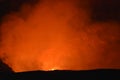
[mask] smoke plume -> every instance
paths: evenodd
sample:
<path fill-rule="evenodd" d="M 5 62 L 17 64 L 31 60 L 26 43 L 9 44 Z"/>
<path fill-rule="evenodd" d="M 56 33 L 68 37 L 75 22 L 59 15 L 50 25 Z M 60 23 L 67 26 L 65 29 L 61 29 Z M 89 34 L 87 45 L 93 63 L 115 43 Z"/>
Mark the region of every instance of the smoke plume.
<path fill-rule="evenodd" d="M 91 1 L 89 0 L 40 0 L 32 6 L 32 5 L 25 3 L 27 4 L 22 5 L 19 11 L 17 12 L 12 12 L 4 16 L 2 20 L 1 29 L 1 33 L 0 58 L 7 64 L 16 72 L 28 71 L 35 70 L 50 70 L 54 69 L 65 70 L 83 70 L 101 68 L 120 68 L 119 59 L 120 53 L 119 49 L 120 49 L 119 43 L 120 37 L 119 39 L 120 34 L 119 32 L 120 28 L 118 23 L 113 21 L 99 22 L 92 21 L 91 17 L 92 13 Z"/>

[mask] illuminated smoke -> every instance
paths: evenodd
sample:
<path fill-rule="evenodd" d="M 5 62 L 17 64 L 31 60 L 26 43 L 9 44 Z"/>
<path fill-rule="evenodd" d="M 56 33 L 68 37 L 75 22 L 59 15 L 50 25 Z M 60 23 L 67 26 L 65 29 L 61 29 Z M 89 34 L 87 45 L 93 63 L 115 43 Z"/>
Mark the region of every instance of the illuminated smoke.
<path fill-rule="evenodd" d="M 118 51 L 120 47 L 116 44 L 110 42 L 114 42 L 118 40 L 119 32 L 118 24 L 114 23 L 115 22 L 109 23 L 91 23 L 90 16 L 89 4 L 86 2 L 75 0 L 43 0 L 39 3 L 35 5 L 37 6 L 32 7 L 28 5 L 24 5 L 19 13 L 13 13 L 5 16 L 1 28 L 2 39 L 1 44 L 1 51 L 0 56 L 3 60 L 6 63 L 15 71 L 17 72 L 35 70 L 50 70 L 57 69 L 64 70 L 62 69 L 75 70 L 91 69 L 100 68 L 120 68 L 120 64 L 114 62 L 120 58 L 117 58 L 119 51 Z M 117 49 L 113 47 L 118 47 Z"/>

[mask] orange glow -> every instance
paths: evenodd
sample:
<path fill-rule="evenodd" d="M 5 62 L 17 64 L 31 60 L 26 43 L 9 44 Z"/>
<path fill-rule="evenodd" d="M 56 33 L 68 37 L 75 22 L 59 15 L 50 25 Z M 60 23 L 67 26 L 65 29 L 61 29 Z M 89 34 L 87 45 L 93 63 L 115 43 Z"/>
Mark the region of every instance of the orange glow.
<path fill-rule="evenodd" d="M 50 71 L 61 70 L 61 69 L 56 67 L 50 68 L 50 67 L 47 69 L 41 69 L 45 71 Z"/>
<path fill-rule="evenodd" d="M 89 24 L 90 15 L 89 6 L 87 5 L 82 5 L 82 0 L 81 2 L 81 6 L 78 7 L 77 1 L 80 1 L 78 0 L 43 0 L 43 1 L 37 4 L 32 10 L 27 12 L 26 10 L 27 9 L 20 9 L 22 10 L 18 13 L 10 14 L 5 17 L 1 27 L 2 27 L 1 34 L 2 32 L 2 47 L 0 47 L 1 51 L 0 56 L 3 60 L 6 63 L 16 72 L 30 71 L 35 70 L 46 70 L 44 71 L 53 70 L 77 70 L 103 68 L 120 68 L 120 63 L 116 61 L 119 61 L 118 55 L 120 46 L 116 44 L 111 44 L 110 46 L 110 42 L 118 41 L 119 37 L 119 31 L 118 24 L 109 22 L 107 23 L 99 23 Z M 20 17 L 19 14 L 24 14 Z M 24 10 L 26 11 L 25 15 Z M 25 19 L 22 18 L 25 17 Z"/>
<path fill-rule="evenodd" d="M 55 71 L 53 70 L 58 70 L 54 68 L 53 68 L 49 70 Z"/>

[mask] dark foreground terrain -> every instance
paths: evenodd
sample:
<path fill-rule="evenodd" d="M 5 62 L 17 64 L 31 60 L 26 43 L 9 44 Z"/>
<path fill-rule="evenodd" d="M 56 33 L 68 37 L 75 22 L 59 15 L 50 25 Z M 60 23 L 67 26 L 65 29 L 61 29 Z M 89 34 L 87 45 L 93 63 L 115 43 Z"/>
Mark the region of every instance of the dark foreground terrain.
<path fill-rule="evenodd" d="M 120 70 L 105 70 L 101 69 L 103 70 L 90 70 L 86 71 L 88 70 L 84 71 L 65 71 L 67 70 L 63 71 L 56 71 L 58 70 L 54 71 L 31 71 L 27 72 L 15 73 L 7 73 L 1 72 L 0 75 L 0 80 L 70 80 L 68 79 L 72 80 L 70 79 L 75 80 L 120 80 Z"/>

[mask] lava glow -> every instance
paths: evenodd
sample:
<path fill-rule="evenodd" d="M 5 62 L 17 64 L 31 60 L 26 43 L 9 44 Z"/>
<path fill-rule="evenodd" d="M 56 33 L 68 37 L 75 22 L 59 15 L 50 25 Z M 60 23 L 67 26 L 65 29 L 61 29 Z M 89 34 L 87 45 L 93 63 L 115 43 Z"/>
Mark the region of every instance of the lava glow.
<path fill-rule="evenodd" d="M 55 71 L 53 70 L 58 70 L 54 68 L 53 68 L 49 70 Z"/>
<path fill-rule="evenodd" d="M 120 50 L 119 52 L 120 46 L 118 46 L 120 45 L 113 43 L 119 39 L 119 31 L 118 24 L 112 22 L 102 23 L 96 23 L 90 24 L 90 15 L 89 4 L 81 4 L 86 2 L 81 1 L 79 5 L 79 7 L 77 3 L 81 0 L 43 0 L 27 12 L 24 6 L 19 13 L 15 13 L 11 14 L 5 16 L 4 20 L 1 26 L 1 30 L 2 38 L 1 45 L 0 50 L 1 48 L 0 58 L 6 63 L 16 72 L 28 71 L 37 70 L 61 70 L 81 70 L 86 69 L 107 68 L 120 68 L 119 60 L 120 60 L 118 56 L 119 56 Z M 20 16 L 19 15 L 23 14 L 24 12 L 24 15 Z M 88 1 L 90 0 L 85 0 Z"/>
<path fill-rule="evenodd" d="M 47 69 L 42 69 L 45 71 L 51 71 L 60 70 L 60 68 L 58 68 L 52 67 L 54 68 L 49 69 L 51 68 Z"/>

